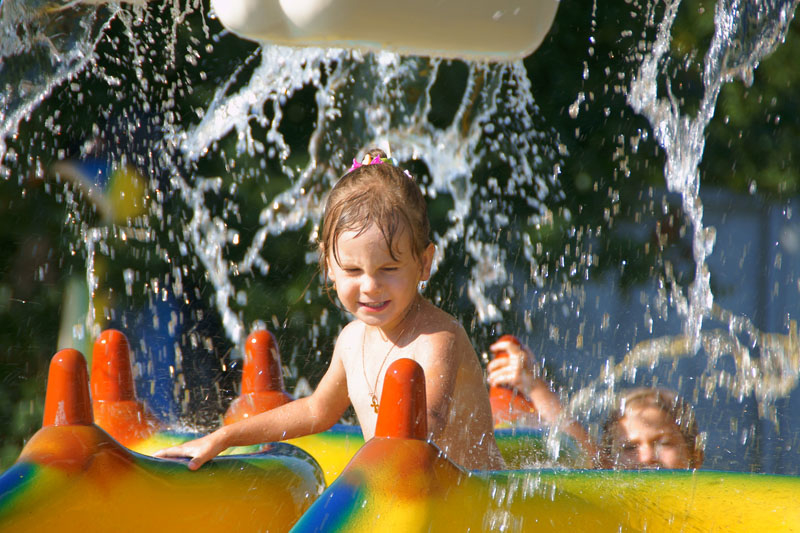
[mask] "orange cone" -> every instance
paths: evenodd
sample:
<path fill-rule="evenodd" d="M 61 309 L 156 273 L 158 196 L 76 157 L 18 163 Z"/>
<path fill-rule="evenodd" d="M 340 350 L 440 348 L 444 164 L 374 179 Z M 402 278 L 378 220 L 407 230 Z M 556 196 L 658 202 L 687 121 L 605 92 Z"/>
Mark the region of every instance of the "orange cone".
<path fill-rule="evenodd" d="M 123 445 L 130 446 L 149 437 L 160 428 L 156 419 L 136 398 L 131 368 L 129 344 L 124 334 L 119 331 L 111 329 L 103 331 L 94 344 L 92 363 L 91 382 L 92 401 L 95 423 L 106 431 Z"/>
<path fill-rule="evenodd" d="M 423 368 L 416 362 L 407 358 L 402 358 L 392 363 L 387 370 L 384 381 L 375 433 L 375 437 L 382 437 L 427 440 L 427 414 L 425 380 Z"/>
<path fill-rule="evenodd" d="M 250 334 L 245 343 L 245 358 L 242 379 L 242 388 L 240 396 L 231 403 L 224 417 L 224 424 L 227 425 L 290 402 L 294 399 L 284 391 L 280 356 L 275 338 L 268 330 L 257 330 Z"/>

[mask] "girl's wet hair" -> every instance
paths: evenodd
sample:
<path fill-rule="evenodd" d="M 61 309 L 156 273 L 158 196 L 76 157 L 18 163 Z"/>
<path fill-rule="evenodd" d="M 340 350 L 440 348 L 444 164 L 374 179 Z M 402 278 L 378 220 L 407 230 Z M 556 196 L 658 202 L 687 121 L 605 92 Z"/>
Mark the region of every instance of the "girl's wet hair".
<path fill-rule="evenodd" d="M 651 407 L 655 407 L 668 414 L 670 418 L 679 428 L 689 450 L 689 468 L 698 468 L 702 462 L 703 454 L 703 447 L 698 425 L 691 404 L 679 396 L 673 391 L 661 388 L 641 387 L 631 390 L 620 396 L 615 407 L 603 425 L 599 460 L 602 467 L 609 468 L 613 466 L 613 445 L 615 429 L 627 412 Z"/>
<path fill-rule="evenodd" d="M 327 276 L 328 261 L 332 258 L 338 262 L 337 240 L 343 232 L 353 231 L 360 235 L 373 224 L 382 232 L 391 257 L 397 261 L 395 239 L 404 231 L 409 231 L 413 256 L 419 259 L 431 241 L 429 237 L 430 229 L 425 200 L 415 180 L 406 172 L 391 163 L 385 162 L 380 164 L 364 164 L 347 172 L 336 184 L 329 194 L 326 202 L 319 244 L 320 267 L 324 280 Z M 388 161 L 386 154 L 377 148 L 365 154 L 364 161 L 373 161 L 375 156 Z"/>

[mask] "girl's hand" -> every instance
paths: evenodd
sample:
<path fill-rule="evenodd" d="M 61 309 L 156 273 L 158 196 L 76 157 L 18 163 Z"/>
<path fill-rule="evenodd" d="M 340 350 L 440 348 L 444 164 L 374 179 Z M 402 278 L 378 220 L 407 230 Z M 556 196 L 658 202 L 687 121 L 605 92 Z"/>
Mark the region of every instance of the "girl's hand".
<path fill-rule="evenodd" d="M 533 406 L 541 421 L 551 426 L 557 424 L 562 411 L 562 407 L 558 395 L 550 389 L 549 385 L 542 377 L 542 373 L 532 352 L 524 345 L 518 342 L 514 337 L 505 336 L 490 346 L 491 352 L 496 355 L 506 353 L 506 357 L 497 357 L 487 365 L 489 385 L 512 387 L 524 394 Z"/>
<path fill-rule="evenodd" d="M 179 457 L 182 458 L 188 457 L 190 460 L 187 467 L 191 470 L 196 470 L 205 463 L 216 456 L 228 447 L 221 443 L 222 439 L 219 430 L 201 438 L 190 441 L 180 445 L 160 450 L 153 454 L 154 457 L 161 458 Z"/>
<path fill-rule="evenodd" d="M 490 346 L 490 350 L 495 357 L 487 366 L 488 374 L 488 381 L 491 386 L 505 386 L 515 388 L 527 394 L 535 384 L 540 377 L 539 372 L 532 353 L 526 346 L 507 338 L 502 338 Z M 502 353 L 506 353 L 508 357 L 496 357 Z"/>

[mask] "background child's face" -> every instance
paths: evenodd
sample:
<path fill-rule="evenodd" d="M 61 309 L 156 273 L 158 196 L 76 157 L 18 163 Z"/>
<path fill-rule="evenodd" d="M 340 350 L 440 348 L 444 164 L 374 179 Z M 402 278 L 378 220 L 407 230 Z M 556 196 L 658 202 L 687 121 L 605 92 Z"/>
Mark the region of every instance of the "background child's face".
<path fill-rule="evenodd" d="M 655 406 L 629 409 L 614 427 L 611 455 L 615 462 L 615 467 L 623 469 L 653 468 L 685 469 L 690 467 L 692 453 L 682 433 L 670 414 Z"/>
<path fill-rule="evenodd" d="M 334 256 L 328 259 L 329 277 L 335 284 L 337 295 L 345 308 L 363 322 L 390 331 L 400 323 L 406 315 L 406 311 L 416 298 L 418 282 L 429 279 L 433 250 L 431 245 L 420 260 L 413 254 L 409 232 L 405 230 L 394 238 L 395 249 L 394 259 L 378 226 L 373 225 L 359 235 L 353 231 L 343 232 L 337 240 L 338 262 Z"/>

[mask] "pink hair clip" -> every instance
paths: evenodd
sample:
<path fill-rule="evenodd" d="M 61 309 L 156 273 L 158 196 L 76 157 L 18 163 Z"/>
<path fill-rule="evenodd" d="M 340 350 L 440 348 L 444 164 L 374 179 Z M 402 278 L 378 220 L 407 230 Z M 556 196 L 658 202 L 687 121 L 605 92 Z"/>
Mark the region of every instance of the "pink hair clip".
<path fill-rule="evenodd" d="M 378 156 L 376 156 L 370 161 L 368 153 L 363 159 L 361 163 L 354 158 L 353 163 L 348 172 L 349 173 L 356 169 L 366 165 L 376 165 L 385 163 L 389 164 L 393 166 L 397 166 L 397 162 L 391 157 L 383 159 Z M 414 179 L 410 172 L 407 170 L 402 171 L 407 177 L 413 181 Z"/>
<path fill-rule="evenodd" d="M 350 172 L 362 166 L 369 165 L 373 165 L 382 164 L 385 162 L 390 164 L 394 164 L 393 159 L 382 159 L 378 156 L 376 156 L 371 160 L 369 160 L 369 156 L 370 155 L 366 154 L 361 162 L 359 162 L 355 159 L 353 159 L 353 164 L 347 172 Z"/>

